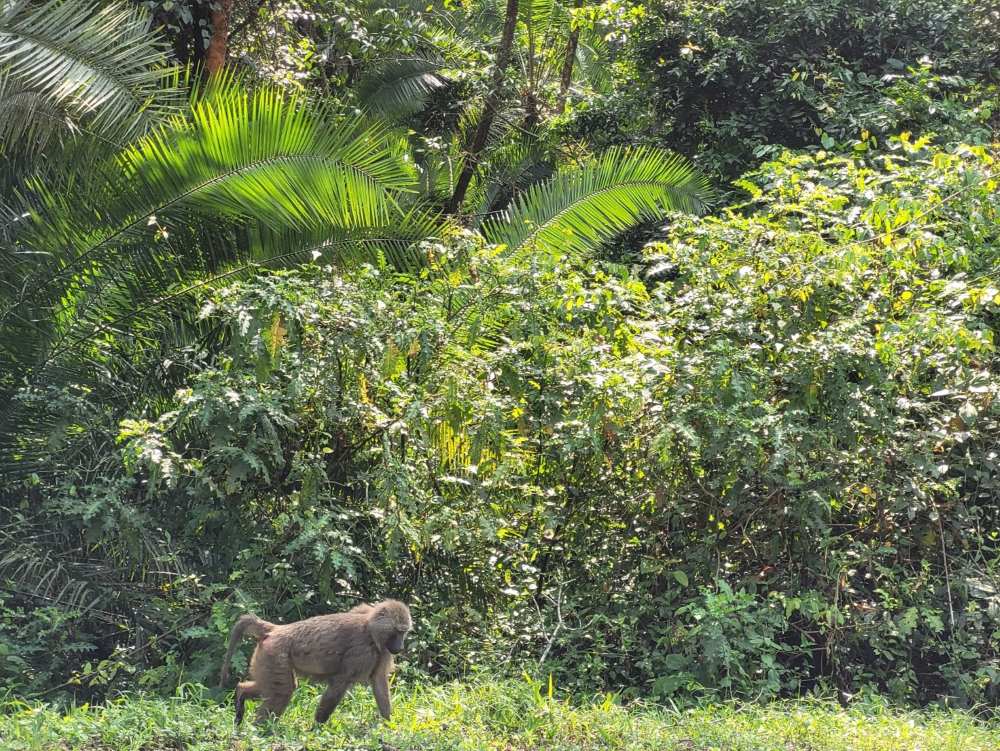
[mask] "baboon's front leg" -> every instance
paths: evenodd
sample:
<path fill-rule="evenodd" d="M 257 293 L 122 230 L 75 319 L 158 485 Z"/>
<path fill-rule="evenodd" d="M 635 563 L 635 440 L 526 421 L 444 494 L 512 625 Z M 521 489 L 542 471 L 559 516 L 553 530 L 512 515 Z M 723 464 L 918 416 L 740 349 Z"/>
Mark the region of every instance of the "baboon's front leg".
<path fill-rule="evenodd" d="M 372 681 L 372 688 L 381 716 L 386 720 L 390 719 L 391 706 L 388 682 L 388 676 L 384 674 L 376 676 Z"/>

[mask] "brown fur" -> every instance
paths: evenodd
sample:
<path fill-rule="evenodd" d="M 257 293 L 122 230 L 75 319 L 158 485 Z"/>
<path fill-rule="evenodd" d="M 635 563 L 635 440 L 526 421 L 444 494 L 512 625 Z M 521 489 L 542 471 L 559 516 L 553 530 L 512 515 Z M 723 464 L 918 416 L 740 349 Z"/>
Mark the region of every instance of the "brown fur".
<path fill-rule="evenodd" d="M 237 726 L 242 722 L 247 698 L 262 699 L 256 718 L 258 722 L 272 716 L 279 716 L 286 708 L 297 685 L 296 675 L 328 683 L 316 709 L 315 718 L 318 723 L 325 722 L 351 686 L 364 682 L 371 686 L 382 718 L 389 719 L 391 709 L 387 679 L 394 667 L 393 653 L 402 650 L 403 640 L 413 626 L 408 606 L 395 600 L 387 600 L 374 605 L 362 604 L 345 613 L 323 615 L 284 625 L 269 623 L 251 614 L 239 617 L 232 630 L 220 677 L 220 687 L 229 680 L 231 656 L 246 633 L 258 640 L 250 664 L 250 680 L 237 684 L 235 700 Z"/>

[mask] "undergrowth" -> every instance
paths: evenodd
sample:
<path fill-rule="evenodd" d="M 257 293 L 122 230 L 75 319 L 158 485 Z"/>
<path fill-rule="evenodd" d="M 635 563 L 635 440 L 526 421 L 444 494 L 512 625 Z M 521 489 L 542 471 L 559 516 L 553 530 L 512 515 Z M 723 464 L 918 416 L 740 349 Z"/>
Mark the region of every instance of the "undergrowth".
<path fill-rule="evenodd" d="M 0 746 L 6 751 L 111 751 L 165 751 L 169 749 L 283 751 L 287 749 L 374 749 L 381 751 L 494 750 L 509 751 L 616 749 L 670 751 L 932 751 L 995 751 L 1000 745 L 1000 722 L 979 720 L 958 710 L 903 711 L 870 701 L 845 709 L 829 702 L 806 700 L 753 704 L 718 704 L 682 711 L 635 703 L 623 707 L 610 695 L 579 703 L 559 698 L 547 685 L 529 682 L 476 681 L 435 685 L 396 685 L 392 721 L 379 723 L 371 695 L 355 688 L 326 725 L 316 729 L 311 718 L 318 692 L 313 686 L 299 688 L 291 707 L 280 720 L 260 729 L 248 724 L 234 733 L 232 705 L 224 697 L 199 686 L 189 686 L 170 699 L 126 695 L 99 707 L 83 705 L 64 710 L 48 704 L 9 701 L 0 708 Z"/>

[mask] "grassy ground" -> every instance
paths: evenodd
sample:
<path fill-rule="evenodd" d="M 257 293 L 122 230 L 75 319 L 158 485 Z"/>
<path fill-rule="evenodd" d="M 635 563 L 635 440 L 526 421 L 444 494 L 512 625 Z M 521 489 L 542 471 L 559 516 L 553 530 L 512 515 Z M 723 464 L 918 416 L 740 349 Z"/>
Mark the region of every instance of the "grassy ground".
<path fill-rule="evenodd" d="M 718 705 L 680 712 L 636 705 L 624 709 L 609 699 L 576 706 L 546 697 L 546 692 L 526 683 L 481 683 L 396 687 L 393 720 L 387 724 L 378 723 L 372 696 L 356 688 L 326 726 L 316 730 L 311 719 L 317 691 L 301 687 L 290 710 L 274 726 L 260 730 L 246 724 L 240 734 L 233 733 L 231 705 L 221 705 L 199 689 L 173 699 L 127 697 L 101 707 L 82 706 L 65 713 L 47 706 L 11 702 L 0 708 L 0 747 L 5 751 L 28 749 L 98 751 L 162 751 L 188 749 L 204 751 L 395 750 L 591 751 L 598 749 L 677 751 L 997 751 L 1000 747 L 1000 723 L 981 723 L 960 712 L 907 712 L 869 707 L 844 711 L 835 705 L 801 701 L 758 706 Z"/>

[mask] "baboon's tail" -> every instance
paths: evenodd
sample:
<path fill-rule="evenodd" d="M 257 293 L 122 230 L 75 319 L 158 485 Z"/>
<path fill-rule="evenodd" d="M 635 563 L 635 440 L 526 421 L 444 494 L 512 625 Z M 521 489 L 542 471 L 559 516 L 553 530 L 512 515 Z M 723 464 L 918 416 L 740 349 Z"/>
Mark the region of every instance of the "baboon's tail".
<path fill-rule="evenodd" d="M 236 621 L 231 632 L 226 653 L 223 662 L 220 678 L 220 689 L 229 681 L 231 658 L 237 647 L 247 632 L 259 641 L 268 635 L 276 625 L 265 621 L 252 614 L 245 614 Z"/>

